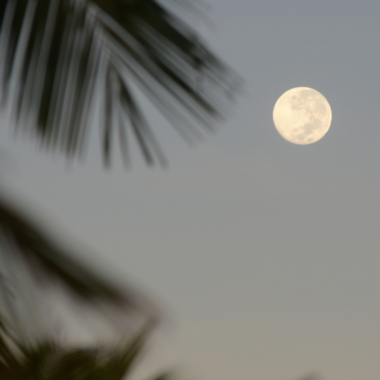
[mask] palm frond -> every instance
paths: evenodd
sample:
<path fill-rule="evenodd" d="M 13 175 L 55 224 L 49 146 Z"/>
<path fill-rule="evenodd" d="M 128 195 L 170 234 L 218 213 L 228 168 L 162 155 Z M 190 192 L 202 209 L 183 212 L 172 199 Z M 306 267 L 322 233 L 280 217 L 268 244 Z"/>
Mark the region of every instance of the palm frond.
<path fill-rule="evenodd" d="M 121 380 L 127 376 L 144 353 L 146 345 L 146 340 L 150 332 L 150 326 L 146 326 L 131 339 L 117 346 L 111 347 L 107 346 L 77 347 L 71 346 L 69 347 L 58 344 L 51 340 L 47 340 L 24 346 L 22 354 L 13 354 L 12 361 L 4 361 L 3 373 L 1 373 L 2 368 L 0 364 L 0 374 L 2 374 L 1 380 L 27 380 L 31 379 L 58 380 L 76 379 L 81 380 Z"/>
<path fill-rule="evenodd" d="M 9 107 L 11 118 L 19 128 L 37 136 L 47 148 L 58 149 L 70 157 L 77 157 L 83 150 L 93 124 L 100 124 L 104 160 L 108 164 L 115 139 L 119 138 L 124 159 L 128 160 L 127 138 L 134 136 L 147 162 L 164 161 L 164 157 L 144 116 L 136 96 L 137 88 L 145 94 L 185 138 L 197 138 L 198 125 L 211 128 L 215 119 L 223 116 L 231 100 L 229 96 L 239 81 L 236 75 L 210 51 L 193 30 L 181 19 L 155 0 L 3 0 L 0 5 L 0 88 L 3 104 Z"/>
<path fill-rule="evenodd" d="M 59 279 L 76 294 L 86 300 L 94 298 L 102 298 L 121 305 L 134 305 L 134 299 L 132 295 L 128 296 L 117 288 L 106 282 L 101 280 L 83 265 L 72 258 L 73 255 L 67 252 L 50 238 L 47 234 L 37 227 L 35 222 L 33 222 L 14 207 L 0 199 L 0 228 L 2 239 L 7 239 L 8 248 L 12 251 L 7 254 L 15 254 L 16 251 L 25 258 L 25 260 L 35 267 L 53 274 Z"/>
<path fill-rule="evenodd" d="M 81 309 L 90 307 L 90 316 L 99 314 L 103 315 L 102 320 L 110 321 L 114 329 L 130 327 L 132 330 L 145 321 L 153 321 L 157 319 L 158 310 L 145 296 L 131 287 L 127 288 L 108 279 L 81 263 L 79 259 L 74 259 L 78 254 L 58 243 L 52 238 L 50 233 L 40 227 L 38 223 L 14 206 L 4 198 L 0 198 L 0 358 L 7 356 L 6 348 L 12 346 L 19 351 L 21 342 L 38 339 L 39 328 L 49 330 L 44 324 L 49 317 L 42 305 L 47 303 L 48 310 L 53 310 L 63 297 L 68 297 L 69 302 L 67 310 L 78 305 Z"/>

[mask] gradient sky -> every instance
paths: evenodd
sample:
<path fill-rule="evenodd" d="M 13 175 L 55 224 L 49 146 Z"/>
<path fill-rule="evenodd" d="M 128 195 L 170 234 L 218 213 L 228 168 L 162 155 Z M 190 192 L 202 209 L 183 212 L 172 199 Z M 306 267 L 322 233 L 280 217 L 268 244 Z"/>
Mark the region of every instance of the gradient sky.
<path fill-rule="evenodd" d="M 111 268 L 143 289 L 163 305 L 169 320 L 141 372 L 145 374 L 156 368 L 181 368 L 184 378 L 194 380 L 293 380 L 314 371 L 326 380 L 378 380 L 380 373 L 380 256 L 379 252 L 380 224 L 380 58 L 379 27 L 380 3 L 375 1 L 328 0 L 209 0 L 208 21 L 190 19 L 212 48 L 245 79 L 245 88 L 230 117 L 216 133 L 208 136 L 194 148 L 187 147 L 155 111 L 148 108 L 148 115 L 169 157 L 170 167 L 166 170 L 145 168 L 136 151 L 133 169 L 125 172 L 116 158 L 113 170 L 104 171 L 97 150 L 97 133 L 85 162 L 68 166 L 58 157 L 46 157 L 25 140 L 6 135 L 2 138 L 3 164 L 2 174 L 8 189 L 32 207 L 46 210 L 43 215 L 70 236 L 96 252 L 97 262 L 108 262 Z M 272 113 L 275 102 L 287 90 L 300 86 L 311 87 L 322 93 L 331 105 L 333 116 L 331 129 L 322 140 L 309 146 L 296 146 L 282 139 L 273 126 Z"/>

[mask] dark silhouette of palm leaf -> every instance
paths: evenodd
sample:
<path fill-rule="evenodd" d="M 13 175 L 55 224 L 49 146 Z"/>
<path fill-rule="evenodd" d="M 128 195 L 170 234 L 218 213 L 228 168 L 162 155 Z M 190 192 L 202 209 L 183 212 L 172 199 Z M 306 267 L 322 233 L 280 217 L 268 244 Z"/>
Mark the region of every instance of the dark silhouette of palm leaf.
<path fill-rule="evenodd" d="M 41 341 L 31 346 L 25 345 L 21 354 L 12 354 L 12 359 L 4 360 L 2 365 L 0 361 L 0 372 L 2 380 L 65 380 L 69 379 L 86 380 L 121 380 L 127 376 L 135 366 L 136 362 L 143 354 L 150 331 L 151 326 L 147 325 L 131 339 L 127 342 L 114 347 L 96 345 L 91 347 L 69 347 L 60 345 L 52 341 Z M 163 380 L 168 378 L 168 374 L 162 374 L 157 378 Z"/>
<path fill-rule="evenodd" d="M 177 16 L 155 0 L 1 0 L 0 5 L 0 101 L 16 129 L 37 137 L 44 148 L 60 151 L 68 157 L 75 158 L 82 154 L 93 126 L 100 126 L 103 157 L 106 164 L 110 162 L 114 141 L 119 140 L 124 160 L 128 164 L 129 142 L 133 135 L 147 163 L 165 162 L 164 156 L 146 120 L 141 106 L 136 97 L 141 92 L 162 112 L 185 139 L 196 139 L 202 129 L 211 129 L 215 120 L 223 116 L 238 79 L 232 71 L 214 55 L 191 29 Z M 117 286 L 74 259 L 72 251 L 57 243 L 36 221 L 4 198 L 0 196 L 0 259 L 9 264 L 0 266 L 0 379 L 47 379 L 120 380 L 126 375 L 144 347 L 147 334 L 156 321 L 157 311 L 140 293 Z M 151 324 L 125 347 L 112 351 L 100 347 L 63 349 L 53 332 L 52 341 L 37 342 L 38 337 L 24 336 L 22 329 L 31 323 L 28 305 L 36 300 L 27 299 L 32 292 L 14 292 L 14 283 L 21 279 L 20 289 L 29 285 L 29 277 L 46 287 L 58 282 L 66 291 L 86 305 L 104 305 L 122 310 L 126 316 L 136 313 Z M 16 322 L 21 313 L 23 319 L 19 330 Z M 184 0 L 183 5 L 191 9 L 194 5 Z M 14 264 L 18 272 L 7 271 Z M 18 303 L 22 305 L 21 309 L 13 306 Z M 168 379 L 163 374 L 158 380 Z"/>
<path fill-rule="evenodd" d="M 103 299 L 124 307 L 126 306 L 135 307 L 137 304 L 133 294 L 126 295 L 125 291 L 121 291 L 117 286 L 113 286 L 110 282 L 103 281 L 84 265 L 81 265 L 79 261 L 73 258 L 73 254 L 52 239 L 47 232 L 38 227 L 38 223 L 19 211 L 16 207 L 12 206 L 8 200 L 0 199 L 0 231 L 1 237 L 0 246 L 2 246 L 4 254 L 12 255 L 19 254 L 32 266 L 39 270 L 51 273 L 70 289 L 74 293 L 85 300 L 91 301 L 91 299 Z M 4 249 L 4 244 L 6 244 L 7 249 Z"/>
<path fill-rule="evenodd" d="M 81 153 L 88 138 L 90 128 L 95 124 L 100 124 L 104 159 L 108 164 L 115 139 L 119 139 L 124 159 L 128 160 L 127 142 L 130 134 L 134 136 L 147 162 L 164 161 L 163 155 L 145 119 L 135 95 L 136 85 L 172 123 L 185 138 L 196 138 L 199 125 L 211 128 L 213 119 L 223 116 L 232 88 L 238 81 L 236 75 L 212 53 L 192 30 L 177 16 L 154 0 L 3 0 L 0 5 L 0 87 L 3 103 L 10 107 L 11 117 L 19 128 L 38 135 L 45 147 L 62 150 L 67 156 L 74 157 Z"/>
<path fill-rule="evenodd" d="M 49 232 L 41 228 L 35 218 L 31 218 L 14 206 L 7 200 L 0 198 L 0 362 L 9 356 L 9 350 L 13 348 L 19 351 L 21 346 L 28 341 L 32 342 L 40 338 L 36 332 L 43 321 L 47 318 L 40 306 L 46 295 L 43 291 L 44 287 L 59 295 L 64 291 L 73 302 L 68 303 L 68 308 L 75 310 L 77 306 L 85 310 L 89 308 L 91 315 L 99 315 L 104 322 L 113 325 L 115 330 L 128 328 L 132 330 L 148 320 L 154 324 L 158 316 L 158 309 L 140 292 L 131 287 L 126 287 L 108 279 L 88 266 L 81 263 L 76 252 L 55 241 Z M 49 336 L 52 332 L 50 328 L 42 326 Z M 52 302 L 57 303 L 61 299 L 53 297 Z M 36 326 L 35 319 L 40 320 Z"/>

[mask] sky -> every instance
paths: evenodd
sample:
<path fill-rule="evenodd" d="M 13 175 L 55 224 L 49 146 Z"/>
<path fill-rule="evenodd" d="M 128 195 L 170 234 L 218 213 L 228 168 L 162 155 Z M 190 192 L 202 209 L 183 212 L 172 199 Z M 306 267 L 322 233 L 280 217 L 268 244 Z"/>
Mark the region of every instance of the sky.
<path fill-rule="evenodd" d="M 167 319 L 136 376 L 136 380 L 161 368 L 179 368 L 181 378 L 195 380 L 253 380 L 296 380 L 312 372 L 327 380 L 379 380 L 380 328 L 380 266 L 379 243 L 380 211 L 379 193 L 380 129 L 380 63 L 379 26 L 380 3 L 367 0 L 307 0 L 208 0 L 207 21 L 191 17 L 191 22 L 212 49 L 244 79 L 244 89 L 237 98 L 229 118 L 216 131 L 194 147 L 187 146 L 156 111 L 148 107 L 147 115 L 169 158 L 169 168 L 146 168 L 136 151 L 133 168 L 125 171 L 117 158 L 111 170 L 103 170 L 98 150 L 96 132 L 87 157 L 83 162 L 68 166 L 59 156 L 45 156 L 27 140 L 3 133 L 1 148 L 3 160 L 1 175 L 6 189 L 32 209 L 38 210 L 63 235 L 94 251 L 93 260 L 141 288 L 162 306 Z M 300 146 L 285 141 L 276 131 L 272 118 L 274 104 L 284 92 L 295 87 L 311 87 L 323 94 L 332 108 L 332 125 L 325 137 L 315 144 Z"/>

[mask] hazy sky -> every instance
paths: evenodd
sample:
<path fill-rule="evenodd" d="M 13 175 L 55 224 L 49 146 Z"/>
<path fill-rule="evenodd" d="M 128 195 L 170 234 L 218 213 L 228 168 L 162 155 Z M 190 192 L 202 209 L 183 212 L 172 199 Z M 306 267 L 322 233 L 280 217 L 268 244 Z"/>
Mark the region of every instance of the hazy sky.
<path fill-rule="evenodd" d="M 59 157 L 47 158 L 25 141 L 3 137 L 3 176 L 9 189 L 33 207 L 45 210 L 44 216 L 77 240 L 92 249 L 117 272 L 144 289 L 163 305 L 172 324 L 147 360 L 147 368 L 180 367 L 190 380 L 293 380 L 315 370 L 326 380 L 378 380 L 380 373 L 380 257 L 379 253 L 380 209 L 380 62 L 379 25 L 380 3 L 375 1 L 311 0 L 208 0 L 210 22 L 192 21 L 216 52 L 245 79 L 245 94 L 239 97 L 230 119 L 216 132 L 194 148 L 188 147 L 153 110 L 149 110 L 149 117 L 170 158 L 169 170 L 146 168 L 136 154 L 134 169 L 125 172 L 118 161 L 108 173 L 103 170 L 96 149 L 96 132 L 93 146 L 85 162 L 67 168 Z M 298 86 L 312 87 L 322 93 L 330 103 L 333 115 L 331 129 L 321 141 L 308 146 L 296 146 L 282 139 L 275 129 L 272 120 L 273 105 L 283 92 Z"/>

